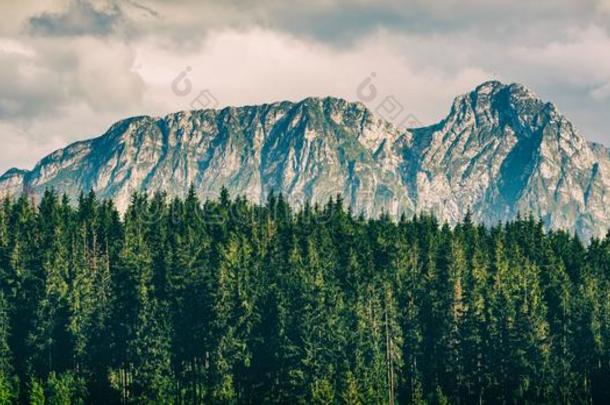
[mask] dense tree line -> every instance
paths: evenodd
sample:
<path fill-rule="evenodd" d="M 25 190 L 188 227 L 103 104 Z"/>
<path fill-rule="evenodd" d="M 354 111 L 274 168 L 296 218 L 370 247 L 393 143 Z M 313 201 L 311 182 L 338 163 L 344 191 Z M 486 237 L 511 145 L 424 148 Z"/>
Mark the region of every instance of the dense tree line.
<path fill-rule="evenodd" d="M 50 191 L 35 205 L 27 197 L 5 201 L 0 208 L 0 404 L 156 403 L 171 404 L 236 403 L 343 403 L 347 404 L 408 403 L 607 403 L 610 399 L 610 238 L 586 245 L 564 232 L 544 233 L 542 224 L 530 217 L 489 229 L 474 225 L 469 217 L 454 228 L 441 225 L 432 217 L 363 219 L 345 209 L 339 196 L 322 207 L 308 205 L 293 211 L 280 196 L 271 195 L 264 206 L 253 205 L 241 198 L 231 199 L 224 190 L 218 201 L 199 201 L 192 190 L 183 200 L 136 194 L 122 217 L 110 201 L 99 201 L 93 193 L 81 196 L 76 205 Z"/>

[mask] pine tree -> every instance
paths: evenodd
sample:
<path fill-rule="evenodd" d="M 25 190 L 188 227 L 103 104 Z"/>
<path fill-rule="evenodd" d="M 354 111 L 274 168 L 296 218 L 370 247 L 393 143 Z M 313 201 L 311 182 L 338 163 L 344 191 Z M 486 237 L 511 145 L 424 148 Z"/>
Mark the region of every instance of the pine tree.
<path fill-rule="evenodd" d="M 8 304 L 2 291 L 0 291 L 0 404 L 12 404 L 18 397 L 18 383 L 13 376 L 13 363 L 9 345 L 8 343 L 9 329 Z"/>
<path fill-rule="evenodd" d="M 164 401 L 171 397 L 171 366 L 169 333 L 166 314 L 162 311 L 154 292 L 151 254 L 146 238 L 146 216 L 148 212 L 148 202 L 145 196 L 135 195 L 125 219 L 125 242 L 119 258 L 119 266 L 115 273 L 114 289 L 115 295 L 113 319 L 116 323 L 115 342 L 117 351 L 118 369 L 118 387 L 121 392 L 122 401 Z"/>
<path fill-rule="evenodd" d="M 64 405 L 68 404 L 73 405 L 77 405 L 84 404 L 86 393 L 83 381 L 76 377 L 73 373 L 69 372 L 58 374 L 51 372 L 48 377 L 47 384 L 47 395 L 46 404 L 51 405 Z"/>
<path fill-rule="evenodd" d="M 334 388 L 331 384 L 327 379 L 316 379 L 311 386 L 311 399 L 310 403 L 317 405 L 324 405 L 331 404 L 335 403 L 335 399 Z"/>
<path fill-rule="evenodd" d="M 69 314 L 68 303 L 68 285 L 69 271 L 67 241 L 67 230 L 62 222 L 60 209 L 56 195 L 51 191 L 47 191 L 42 199 L 37 217 L 39 240 L 40 265 L 31 275 L 39 290 L 35 296 L 34 323 L 33 328 L 30 332 L 28 339 L 31 350 L 30 364 L 36 374 L 43 377 L 53 370 L 63 370 L 69 367 L 72 351 L 67 331 Z"/>
<path fill-rule="evenodd" d="M 45 405 L 46 401 L 45 397 L 44 386 L 37 379 L 33 379 L 30 381 L 29 394 L 28 401 L 30 405 Z"/>
<path fill-rule="evenodd" d="M 41 290 L 40 279 L 34 275 L 32 269 L 39 268 L 39 259 L 33 253 L 38 251 L 38 246 L 36 242 L 36 219 L 35 214 L 27 198 L 21 197 L 10 206 L 5 205 L 8 226 L 11 230 L 7 244 L 5 260 L 6 264 L 6 276 L 0 280 L 3 284 L 6 300 L 10 303 L 9 314 L 11 334 L 8 338 L 14 360 L 14 370 L 24 383 L 24 377 L 29 373 L 27 364 L 31 354 L 27 342 L 32 326 L 32 322 Z"/>
<path fill-rule="evenodd" d="M 361 405 L 363 404 L 362 400 L 362 396 L 359 389 L 358 384 L 355 378 L 351 372 L 348 372 L 346 378 L 345 388 L 344 392 L 342 396 L 343 402 L 350 405 Z"/>
<path fill-rule="evenodd" d="M 486 323 L 487 325 L 487 310 L 486 296 L 488 281 L 488 273 L 484 258 L 480 249 L 476 249 L 468 273 L 465 278 L 464 299 L 465 304 L 463 326 L 461 333 L 462 346 L 461 350 L 464 361 L 464 371 L 463 380 L 466 392 L 465 396 L 468 402 L 475 402 L 482 403 L 485 394 L 487 375 L 487 347 L 488 341 Z"/>
<path fill-rule="evenodd" d="M 217 271 L 214 284 L 214 318 L 211 325 L 213 333 L 211 347 L 215 348 L 211 359 L 212 365 L 211 396 L 216 401 L 230 401 L 238 397 L 240 387 L 236 385 L 234 370 L 241 366 L 247 366 L 251 361 L 251 355 L 247 346 L 246 338 L 251 329 L 252 298 L 249 294 L 248 288 L 250 249 L 243 239 L 232 236 L 227 243 L 221 250 L 221 256 L 220 267 Z"/>
<path fill-rule="evenodd" d="M 513 391 L 513 395 L 528 400 L 539 402 L 545 402 L 551 393 L 549 388 L 551 382 L 547 380 L 550 373 L 548 361 L 550 352 L 549 333 L 549 327 L 546 319 L 547 315 L 547 309 L 539 282 L 539 268 L 527 261 L 518 275 L 520 279 L 516 282 L 519 288 L 517 297 L 515 327 L 512 340 L 517 347 L 512 350 L 512 357 L 515 364 L 513 369 L 520 377 L 515 391 Z"/>

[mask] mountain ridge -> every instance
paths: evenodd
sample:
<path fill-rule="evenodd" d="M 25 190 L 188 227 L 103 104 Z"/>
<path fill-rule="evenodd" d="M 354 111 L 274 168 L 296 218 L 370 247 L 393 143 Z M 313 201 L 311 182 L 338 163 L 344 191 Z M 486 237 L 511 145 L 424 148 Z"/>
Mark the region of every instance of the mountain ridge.
<path fill-rule="evenodd" d="M 574 230 L 585 239 L 604 235 L 610 224 L 610 152 L 605 146 L 588 142 L 553 103 L 543 101 L 524 85 L 489 81 L 454 99 L 447 117 L 435 124 L 419 128 L 400 129 L 370 111 L 364 104 L 333 97 L 308 97 L 297 102 L 283 101 L 248 106 L 174 112 L 161 117 L 135 116 L 114 123 L 104 134 L 92 139 L 75 142 L 44 157 L 29 171 L 11 169 L 0 177 L 0 196 L 25 192 L 37 195 L 52 187 L 73 197 L 83 190 L 94 189 L 101 197 L 114 199 L 119 209 L 124 209 L 133 191 L 166 191 L 171 195 L 184 196 L 191 183 L 201 198 L 215 198 L 223 186 L 256 202 L 263 201 L 271 190 L 284 193 L 290 203 L 323 202 L 340 192 L 355 212 L 374 216 L 384 212 L 396 216 L 427 211 L 452 224 L 462 219 L 469 207 L 476 221 L 487 224 L 513 219 L 519 212 L 530 212 L 541 218 L 547 228 Z"/>

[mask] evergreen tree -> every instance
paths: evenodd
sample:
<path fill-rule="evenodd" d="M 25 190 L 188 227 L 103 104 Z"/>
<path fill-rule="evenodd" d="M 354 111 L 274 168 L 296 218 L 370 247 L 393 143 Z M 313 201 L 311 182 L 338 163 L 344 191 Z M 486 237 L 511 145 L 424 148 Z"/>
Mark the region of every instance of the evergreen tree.
<path fill-rule="evenodd" d="M 17 399 L 18 383 L 13 377 L 13 364 L 12 357 L 8 341 L 9 331 L 10 326 L 9 323 L 8 304 L 2 291 L 0 291 L 0 404 L 10 404 Z"/>
<path fill-rule="evenodd" d="M 439 224 L 432 215 L 420 215 L 395 222 L 385 214 L 376 219 L 354 218 L 338 196 L 322 207 L 306 205 L 295 212 L 281 195 L 270 194 L 266 205 L 254 205 L 223 190 L 218 200 L 199 201 L 193 186 L 185 198 L 168 201 L 165 195 L 134 194 L 123 217 L 109 201 L 98 200 L 93 192 L 81 195 L 75 204 L 49 190 L 37 205 L 27 198 L 5 199 L 0 208 L 0 404 L 129 403 L 345 403 L 349 404 L 380 403 L 608 403 L 610 391 L 610 236 L 587 245 L 562 231 L 544 232 L 542 223 L 531 217 L 492 227 L 475 226 L 469 216 L 454 228 Z"/>
<path fill-rule="evenodd" d="M 35 302 L 33 329 L 29 333 L 28 341 L 33 349 L 30 364 L 36 374 L 44 378 L 53 370 L 62 370 L 68 369 L 73 350 L 67 333 L 68 329 L 69 309 L 68 286 L 69 270 L 67 229 L 62 221 L 60 207 L 56 196 L 52 191 L 47 191 L 42 199 L 37 217 L 37 224 L 39 228 L 39 237 L 38 246 L 41 262 L 34 269 L 31 275 L 38 291 L 34 296 Z"/>
<path fill-rule="evenodd" d="M 30 382 L 28 402 L 31 405 L 45 405 L 46 401 L 45 397 L 44 386 L 36 379 L 32 379 Z"/>

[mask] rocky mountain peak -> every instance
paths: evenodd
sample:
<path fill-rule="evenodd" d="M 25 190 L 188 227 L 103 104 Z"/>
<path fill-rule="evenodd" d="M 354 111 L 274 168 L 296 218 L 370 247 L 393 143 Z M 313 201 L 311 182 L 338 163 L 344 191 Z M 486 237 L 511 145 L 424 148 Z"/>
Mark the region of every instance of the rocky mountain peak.
<path fill-rule="evenodd" d="M 489 81 L 456 98 L 447 117 L 437 124 L 408 131 L 399 130 L 360 103 L 333 97 L 311 97 L 296 102 L 284 101 L 258 105 L 178 112 L 161 117 L 133 117 L 115 123 L 101 137 L 72 144 L 45 157 L 30 171 L 12 170 L 0 177 L 0 196 L 25 192 L 38 196 L 51 187 L 74 197 L 91 188 L 102 198 L 113 198 L 120 209 L 125 208 L 133 191 L 166 191 L 169 195 L 184 196 L 192 184 L 201 198 L 216 198 L 222 187 L 255 201 L 263 201 L 271 191 L 282 192 L 291 203 L 324 202 L 340 192 L 354 212 L 374 216 L 384 212 L 394 215 L 430 212 L 452 225 L 463 218 L 469 208 L 475 220 L 488 224 L 512 219 L 519 213 L 531 213 L 541 218 L 547 227 L 569 229 L 587 239 L 605 234 L 610 224 L 610 154 L 606 148 L 588 143 L 552 103 L 545 102 L 523 85 Z"/>
<path fill-rule="evenodd" d="M 516 83 L 510 84 L 504 84 L 498 81 L 488 81 L 476 87 L 473 91 L 457 97 L 454 101 L 451 114 L 455 114 L 465 109 L 467 109 L 480 115 L 517 115 L 525 113 L 530 115 L 538 112 L 545 107 L 546 103 L 544 102 L 530 90 L 524 86 Z"/>
<path fill-rule="evenodd" d="M 556 125 L 570 127 L 570 135 L 574 137 L 581 137 L 572 127 L 572 124 L 564 117 L 553 103 L 544 101 L 528 88 L 519 83 L 505 84 L 498 81 L 488 81 L 476 87 L 473 91 L 457 97 L 454 101 L 450 112 L 446 119 L 439 124 L 447 130 L 452 127 L 454 131 L 462 132 L 467 128 L 471 128 L 470 134 L 483 131 L 496 136 L 514 135 L 518 138 L 541 136 L 544 128 L 549 126 Z M 581 143 L 584 139 L 580 139 L 575 142 Z M 485 131 L 486 128 L 493 131 Z"/>

